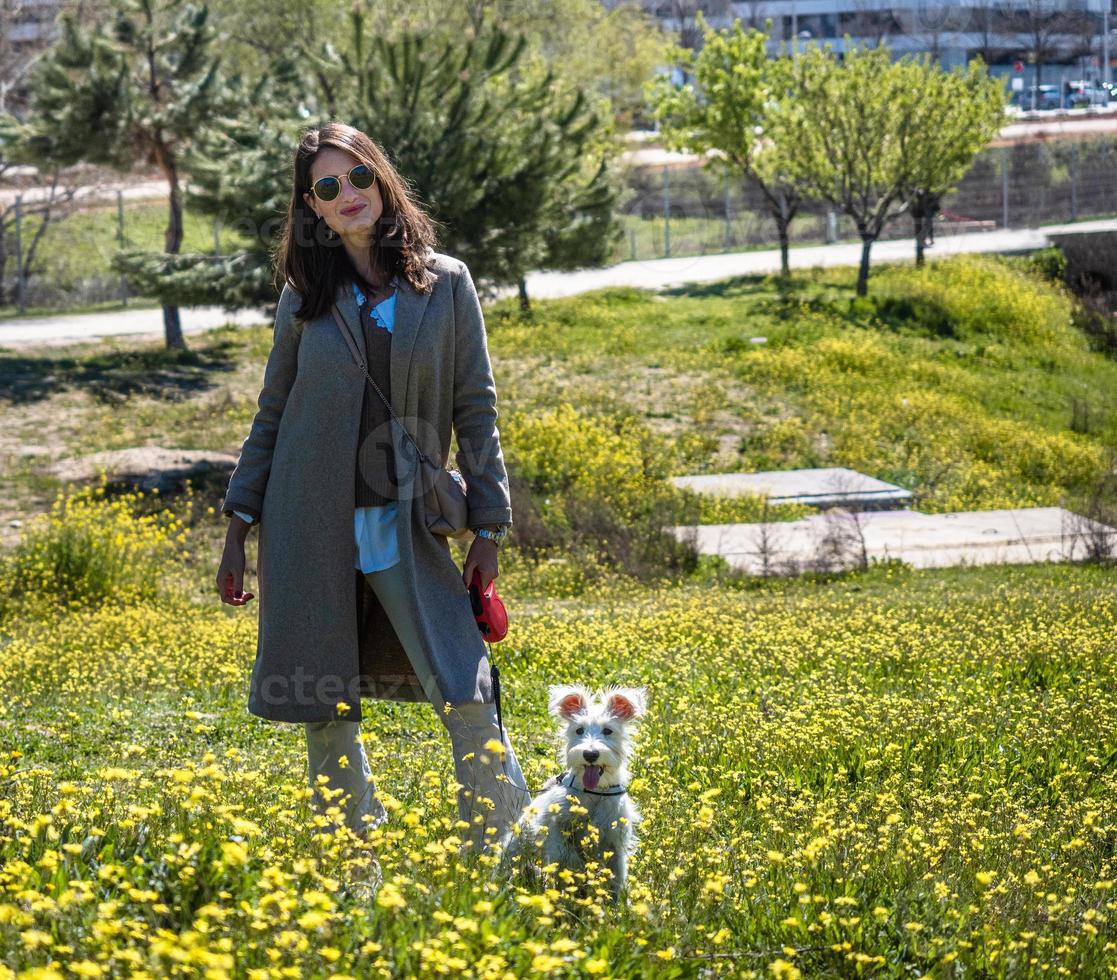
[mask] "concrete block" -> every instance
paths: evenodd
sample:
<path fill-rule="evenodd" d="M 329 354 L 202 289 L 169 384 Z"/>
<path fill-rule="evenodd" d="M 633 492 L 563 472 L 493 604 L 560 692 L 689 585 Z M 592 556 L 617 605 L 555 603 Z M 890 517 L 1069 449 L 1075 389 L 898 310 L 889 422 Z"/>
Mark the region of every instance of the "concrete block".
<path fill-rule="evenodd" d="M 1058 507 L 1049 507 L 938 514 L 924 514 L 909 510 L 852 512 L 838 509 L 796 521 L 761 524 L 725 524 L 670 528 L 681 541 L 691 534 L 700 553 L 723 556 L 733 568 L 753 574 L 793 574 L 808 570 L 838 570 L 856 567 L 862 559 L 899 559 L 917 568 L 1086 559 L 1092 546 L 1106 548 L 1117 554 L 1117 530 Z"/>
<path fill-rule="evenodd" d="M 732 497 L 750 493 L 767 495 L 770 503 L 800 503 L 821 508 L 837 506 L 858 510 L 893 508 L 909 503 L 914 496 L 909 490 L 843 467 L 754 472 L 680 476 L 672 479 L 673 484 L 697 493 L 723 497 Z"/>

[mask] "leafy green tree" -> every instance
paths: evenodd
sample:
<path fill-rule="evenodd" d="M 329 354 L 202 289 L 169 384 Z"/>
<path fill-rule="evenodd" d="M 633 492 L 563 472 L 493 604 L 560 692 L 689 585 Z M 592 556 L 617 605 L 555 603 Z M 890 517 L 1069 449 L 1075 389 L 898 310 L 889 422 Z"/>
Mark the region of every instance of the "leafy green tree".
<path fill-rule="evenodd" d="M 863 243 L 856 294 L 867 294 L 871 248 L 888 222 L 915 208 L 921 234 L 940 197 L 960 178 L 979 149 L 984 146 L 1003 118 L 1003 88 L 976 61 L 964 72 L 946 72 L 928 56 L 895 60 L 887 47 L 848 49 L 840 62 L 830 46 L 811 46 L 798 55 L 785 57 L 788 86 L 769 113 L 769 130 L 776 142 L 785 148 L 793 177 L 808 195 L 826 200 L 851 218 Z"/>
<path fill-rule="evenodd" d="M 127 174 L 139 163 L 157 166 L 169 184 L 169 214 L 163 250 L 173 256 L 180 251 L 183 235 L 182 156 L 222 111 L 226 88 L 220 72 L 219 36 L 209 22 L 207 6 L 156 0 L 117 0 L 107 24 L 84 27 L 73 10 L 60 15 L 60 39 L 35 67 L 31 80 L 31 113 L 23 123 L 8 115 L 0 120 L 0 147 L 14 158 L 38 166 L 66 166 L 81 162 L 109 165 Z M 167 347 L 185 349 L 177 305 L 164 303 L 163 312 Z"/>
<path fill-rule="evenodd" d="M 708 169 L 725 168 L 729 174 L 750 180 L 760 190 L 779 234 L 782 274 L 789 274 L 789 228 L 804 199 L 792 177 L 782 143 L 767 134 L 767 112 L 772 100 L 787 86 L 783 64 L 768 58 L 766 51 L 767 34 L 754 28 L 744 31 L 739 20 L 727 31 L 710 30 L 700 12 L 695 18 L 705 37 L 699 53 L 678 46 L 672 50 L 672 56 L 695 80 L 679 88 L 665 75 L 650 81 L 646 89 L 667 148 L 705 155 L 713 150 L 716 154 L 703 165 Z M 792 133 L 786 125 L 779 134 L 790 140 Z"/>
<path fill-rule="evenodd" d="M 913 87 L 912 72 L 901 62 L 894 62 L 888 47 L 856 48 L 847 45 L 843 62 L 839 62 L 832 48 L 813 45 L 795 55 L 783 56 L 788 88 L 774 101 L 768 117 L 769 135 L 784 148 L 793 178 L 807 195 L 827 201 L 851 218 L 863 243 L 856 294 L 866 295 L 871 249 L 887 222 L 906 211 L 910 203 L 906 195 L 910 148 L 917 139 L 919 89 Z"/>
<path fill-rule="evenodd" d="M 954 188 L 968 170 L 977 154 L 997 135 L 1005 121 L 1006 92 L 1002 81 L 990 75 L 981 59 L 973 59 L 964 70 L 943 71 L 924 57 L 909 68 L 919 83 L 921 96 L 917 108 L 916 132 L 925 136 L 912 144 L 907 162 L 908 178 L 905 193 L 914 225 L 917 264 L 923 264 L 925 243 L 941 199 Z"/>
<path fill-rule="evenodd" d="M 292 57 L 288 68 L 295 76 L 279 101 L 260 91 L 259 98 L 274 111 L 276 120 L 296 118 L 300 129 L 318 120 L 343 119 L 380 143 L 440 227 L 442 245 L 449 253 L 466 255 L 476 280 L 519 285 L 521 305 L 527 309 L 526 272 L 538 268 L 574 268 L 603 263 L 621 231 L 613 215 L 618 183 L 612 162 L 618 150 L 609 124 L 588 108 L 580 93 L 558 94 L 554 73 L 526 68 L 515 82 L 510 76 L 527 44 L 497 27 L 461 40 L 437 42 L 416 32 L 391 39 L 372 29 L 359 5 L 349 12 L 351 51 L 338 51 L 328 42 Z M 298 134 L 251 114 L 206 141 L 190 162 L 197 184 L 194 207 L 201 212 L 242 221 L 256 234 L 247 252 L 223 260 L 232 275 L 223 287 L 221 265 L 209 256 L 191 256 L 194 268 L 174 270 L 181 284 L 191 279 L 232 305 L 268 289 L 267 230 L 276 230 L 289 194 L 290 161 Z"/>

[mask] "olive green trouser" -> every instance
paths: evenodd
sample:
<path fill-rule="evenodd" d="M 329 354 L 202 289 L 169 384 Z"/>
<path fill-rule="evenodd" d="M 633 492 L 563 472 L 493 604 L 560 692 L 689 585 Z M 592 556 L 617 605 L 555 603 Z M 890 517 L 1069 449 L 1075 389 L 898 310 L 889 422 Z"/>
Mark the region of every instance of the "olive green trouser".
<path fill-rule="evenodd" d="M 518 817 L 532 798 L 505 730 L 502 739 L 495 704 L 470 703 L 453 706 L 448 714 L 443 709 L 445 702 L 409 613 L 400 562 L 388 569 L 366 573 L 366 578 L 378 597 L 395 630 L 431 704 L 448 731 L 454 759 L 458 815 L 470 828 L 461 835 L 471 852 L 488 851 Z M 316 809 L 323 815 L 330 804 L 341 804 L 348 828 L 362 835 L 386 820 L 386 811 L 376 794 L 375 784 L 361 740 L 358 721 L 333 720 L 305 723 L 310 780 Z M 505 756 L 484 747 L 493 738 L 504 745 Z M 328 793 L 324 794 L 318 776 L 325 776 Z"/>

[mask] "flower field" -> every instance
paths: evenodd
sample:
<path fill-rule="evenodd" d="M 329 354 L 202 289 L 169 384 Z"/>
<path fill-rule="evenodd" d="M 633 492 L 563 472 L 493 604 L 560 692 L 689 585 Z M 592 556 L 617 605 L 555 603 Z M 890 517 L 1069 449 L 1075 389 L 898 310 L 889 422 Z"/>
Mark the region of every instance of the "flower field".
<path fill-rule="evenodd" d="M 90 489 L 33 509 L 47 485 L 25 467 L 0 474 L 7 494 L 30 510 L 18 546 L 0 552 L 0 978 L 145 977 L 765 977 L 1102 977 L 1117 974 L 1117 592 L 1111 563 L 913 570 L 898 563 L 786 580 L 740 579 L 709 559 L 636 577 L 608 561 L 618 540 L 632 549 L 631 568 L 646 572 L 663 554 L 610 534 L 651 523 L 646 501 L 669 497 L 669 475 L 737 468 L 848 465 L 919 490 L 926 510 L 1054 504 L 1098 479 L 1117 428 L 1112 413 L 1075 430 L 1067 406 L 1077 397 L 1103 409 L 1117 364 L 1086 347 L 1064 294 L 998 262 L 974 261 L 876 275 L 870 308 L 836 298 L 848 269 L 814 274 L 789 297 L 763 281 L 655 297 L 626 289 L 540 305 L 536 323 L 488 316 L 518 522 L 500 558 L 499 588 L 511 616 L 509 636 L 494 647 L 510 738 L 533 790 L 559 769 L 548 684 L 645 685 L 649 711 L 637 734 L 630 789 L 643 816 L 626 905 L 612 909 L 600 867 L 579 875 L 551 875 L 538 890 L 499 879 L 490 856 L 460 857 L 449 739 L 430 705 L 366 702 L 365 747 L 389 820 L 373 833 L 385 879 L 372 902 L 344 889 L 360 855 L 351 834 L 327 834 L 311 806 L 302 730 L 249 716 L 245 704 L 256 641 L 256 607 L 223 607 L 212 592 L 222 524 L 212 489 L 166 500 Z M 260 373 L 266 327 L 241 342 L 223 330 L 181 367 L 201 378 L 192 397 L 131 396 L 110 409 L 72 394 L 65 438 L 103 449 L 149 440 L 214 447 L 242 437 L 251 415 L 246 366 L 227 391 L 207 384 L 236 342 Z M 46 404 L 12 407 L 7 433 L 45 439 Z M 20 365 L 64 380 L 83 369 L 78 356 Z M 133 369 L 101 351 L 105 376 Z M 702 519 L 731 519 L 732 508 L 707 506 Z M 613 518 L 578 538 L 588 516 Z"/>
<path fill-rule="evenodd" d="M 112 602 L 9 622 L 0 667 L 3 796 L 0 807 L 0 974 L 7 976 L 715 976 L 1081 976 L 1114 970 L 1114 795 L 1117 790 L 1117 607 L 1110 573 L 1087 567 L 980 569 L 930 575 L 888 566 L 825 586 L 794 582 L 772 591 L 617 587 L 577 603 L 541 600 L 521 611 L 506 583 L 514 626 L 495 652 L 505 680 L 505 718 L 531 786 L 557 770 L 545 683 L 584 680 L 647 685 L 650 708 L 632 767 L 644 822 L 625 909 L 567 897 L 562 879 L 539 892 L 490 880 L 484 856 L 459 864 L 449 748 L 430 706 L 377 703 L 363 726 L 370 762 L 391 819 L 376 831 L 386 882 L 373 904 L 353 903 L 339 892 L 351 854 L 346 836 L 314 835 L 299 731 L 248 717 L 242 704 L 254 647 L 254 619 L 179 600 Z"/>

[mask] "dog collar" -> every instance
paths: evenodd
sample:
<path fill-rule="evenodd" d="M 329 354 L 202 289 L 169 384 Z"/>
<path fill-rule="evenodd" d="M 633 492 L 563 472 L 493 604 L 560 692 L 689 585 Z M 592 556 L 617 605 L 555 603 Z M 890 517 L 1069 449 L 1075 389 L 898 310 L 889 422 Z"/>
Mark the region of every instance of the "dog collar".
<path fill-rule="evenodd" d="M 607 792 L 602 792 L 585 788 L 585 787 L 578 788 L 573 785 L 575 777 L 574 772 L 569 770 L 559 775 L 559 784 L 562 785 L 562 778 L 568 774 L 570 777 L 570 785 L 563 787 L 576 790 L 574 791 L 588 793 L 593 795 L 606 796 L 616 796 L 623 795 L 626 791 L 626 787 L 615 787 L 615 791 Z"/>

